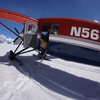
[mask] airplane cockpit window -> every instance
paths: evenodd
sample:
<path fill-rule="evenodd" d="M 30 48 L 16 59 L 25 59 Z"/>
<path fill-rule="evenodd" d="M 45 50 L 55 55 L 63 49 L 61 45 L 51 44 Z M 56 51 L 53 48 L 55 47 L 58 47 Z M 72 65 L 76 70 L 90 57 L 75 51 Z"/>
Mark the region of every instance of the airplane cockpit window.
<path fill-rule="evenodd" d="M 25 24 L 24 29 L 24 34 L 36 34 L 38 27 L 37 23 L 33 22 L 28 22 L 28 20 Z"/>
<path fill-rule="evenodd" d="M 35 27 L 29 26 L 28 30 L 28 34 L 35 34 L 36 32 L 36 31 Z"/>
<path fill-rule="evenodd" d="M 52 24 L 51 27 L 51 34 L 56 34 L 54 35 L 58 34 L 59 24 Z"/>

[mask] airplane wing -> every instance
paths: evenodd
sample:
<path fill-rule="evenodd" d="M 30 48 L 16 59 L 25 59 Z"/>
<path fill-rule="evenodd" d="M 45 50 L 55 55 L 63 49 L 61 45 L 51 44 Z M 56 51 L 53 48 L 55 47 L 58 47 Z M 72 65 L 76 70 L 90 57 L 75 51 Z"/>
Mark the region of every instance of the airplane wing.
<path fill-rule="evenodd" d="M 32 18 L 21 14 L 15 12 L 2 9 L 0 9 L 0 19 L 3 19 L 13 21 L 19 23 L 25 24 L 26 21 L 34 22 L 38 22 L 38 20 Z"/>

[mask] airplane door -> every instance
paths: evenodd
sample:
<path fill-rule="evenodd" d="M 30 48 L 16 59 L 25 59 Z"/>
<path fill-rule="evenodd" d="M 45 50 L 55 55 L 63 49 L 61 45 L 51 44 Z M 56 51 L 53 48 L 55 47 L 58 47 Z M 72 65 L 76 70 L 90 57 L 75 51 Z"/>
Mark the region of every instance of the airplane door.
<path fill-rule="evenodd" d="M 31 47 L 35 48 L 37 45 L 37 34 L 38 26 L 36 22 L 28 22 L 28 20 L 25 24 L 24 33 L 24 46 L 25 48 L 30 47 Z"/>

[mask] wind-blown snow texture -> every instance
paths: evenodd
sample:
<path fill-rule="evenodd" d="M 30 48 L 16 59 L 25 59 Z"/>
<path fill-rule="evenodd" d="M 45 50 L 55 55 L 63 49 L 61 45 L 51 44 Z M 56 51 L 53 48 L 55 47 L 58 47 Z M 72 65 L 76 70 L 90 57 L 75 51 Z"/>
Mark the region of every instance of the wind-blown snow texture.
<path fill-rule="evenodd" d="M 11 61 L 8 59 L 9 51 L 15 49 L 16 45 L 10 44 L 7 43 L 9 42 L 2 42 L 1 38 L 0 41 L 0 100 L 100 100 L 100 66 L 89 65 L 75 62 L 71 61 L 66 61 L 59 58 L 54 57 L 50 55 L 48 55 L 48 58 L 52 60 L 50 61 L 43 61 L 43 63 L 38 66 L 38 65 L 35 64 L 39 62 L 39 60 L 35 61 L 37 60 L 31 55 L 34 53 L 38 53 L 34 51 L 34 52 L 27 53 L 19 56 L 18 57 L 23 64 L 23 66 L 20 66 L 17 62 L 13 61 Z"/>

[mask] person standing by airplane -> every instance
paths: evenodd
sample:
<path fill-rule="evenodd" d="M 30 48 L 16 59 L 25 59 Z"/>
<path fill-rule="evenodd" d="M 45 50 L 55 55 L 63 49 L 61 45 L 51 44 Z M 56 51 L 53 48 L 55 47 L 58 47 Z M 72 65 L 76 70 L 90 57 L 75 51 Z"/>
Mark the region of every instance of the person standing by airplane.
<path fill-rule="evenodd" d="M 40 47 L 40 51 L 38 55 L 38 58 L 45 59 L 47 51 L 49 44 L 49 36 L 51 28 L 51 25 L 49 24 L 45 26 L 42 28 L 42 29 L 40 41 L 40 45 L 39 43 Z"/>

